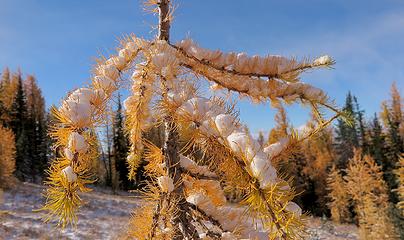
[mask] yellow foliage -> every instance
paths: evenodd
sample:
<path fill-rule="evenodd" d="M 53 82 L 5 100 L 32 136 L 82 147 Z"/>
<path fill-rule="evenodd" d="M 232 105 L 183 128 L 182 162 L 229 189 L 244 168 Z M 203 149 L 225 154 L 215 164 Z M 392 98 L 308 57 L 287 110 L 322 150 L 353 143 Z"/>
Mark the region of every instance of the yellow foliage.
<path fill-rule="evenodd" d="M 148 174 L 155 177 L 160 176 L 165 174 L 164 167 L 163 169 L 162 165 L 164 162 L 164 157 L 162 152 L 160 148 L 159 148 L 149 141 L 145 140 L 144 143 L 145 146 L 144 157 L 147 162 L 145 169 Z"/>
<path fill-rule="evenodd" d="M 397 239 L 399 238 L 389 213 L 391 207 L 388 200 L 387 187 L 382 177 L 382 172 L 380 168 L 369 155 L 363 155 L 360 150 L 355 150 L 354 157 L 350 160 L 345 178 L 347 190 L 353 201 L 359 222 L 360 234 L 360 238 L 365 240 L 392 239 Z"/>
<path fill-rule="evenodd" d="M 270 144 L 274 143 L 278 141 L 282 138 L 288 136 L 290 128 L 289 121 L 287 117 L 286 111 L 284 107 L 280 104 L 277 107 L 277 112 L 275 116 L 276 127 L 272 129 L 271 130 L 268 137 L 268 144 Z"/>
<path fill-rule="evenodd" d="M 142 158 L 149 162 L 145 169 L 150 176 L 144 195 L 149 202 L 155 205 L 147 205 L 132 217 L 135 230 L 129 234 L 138 239 L 195 239 L 197 227 L 216 238 L 248 229 L 243 235 L 258 234 L 257 229 L 247 223 L 239 228 L 240 208 L 252 219 L 263 222 L 265 234 L 271 239 L 294 239 L 304 237 L 304 219 L 301 208 L 292 201 L 296 192 L 275 168 L 272 163 L 288 157 L 300 142 L 311 137 L 341 114 L 337 109 L 333 108 L 326 94 L 321 90 L 299 80 L 299 74 L 313 68 L 331 67 L 335 63 L 330 56 L 323 56 L 314 60 L 304 59 L 300 61 L 277 56 L 248 56 L 244 54 L 226 53 L 200 48 L 189 39 L 173 44 L 168 41 L 169 23 L 173 7 L 170 0 L 158 1 L 148 1 L 145 5 L 159 10 L 161 38 L 149 41 L 134 37 L 123 40 L 118 54 L 99 60 L 94 70 L 93 84 L 88 88 L 83 88 L 70 94 L 63 102 L 61 109 L 52 111 L 59 121 L 56 125 L 52 134 L 56 141 L 55 148 L 64 151 L 61 157 L 55 159 L 49 171 L 47 202 L 43 209 L 49 211 L 48 220 L 57 215 L 61 226 L 75 222 L 76 217 L 75 210 L 80 206 L 79 191 L 86 191 L 85 184 L 92 181 L 89 172 L 91 160 L 95 155 L 95 138 L 89 133 L 101 120 L 108 100 L 120 84 L 120 80 L 127 74 L 132 74 L 132 95 L 124 102 L 127 113 L 128 134 L 132 144 L 127 162 L 130 168 L 129 177 L 133 178 Z M 199 97 L 192 79 L 199 84 L 201 80 L 207 80 L 222 88 L 247 96 L 256 102 L 271 102 L 277 104 L 281 101 L 288 103 L 299 102 L 310 106 L 318 112 L 321 105 L 337 114 L 328 121 L 321 121 L 318 127 L 301 136 L 291 131 L 265 151 L 251 135 L 247 127 L 240 123 L 232 106 L 227 107 L 224 99 Z M 152 126 L 164 122 L 165 140 L 162 149 L 144 140 L 146 131 Z M 196 174 L 192 175 L 181 162 L 180 154 L 187 156 L 202 153 L 201 161 L 196 164 L 212 175 Z M 226 205 L 229 218 L 223 220 L 221 212 L 208 212 L 213 208 L 197 209 L 200 202 L 216 205 Z M 239 198 L 234 203 L 237 207 L 230 205 L 224 195 L 222 185 L 237 192 Z M 186 194 L 199 193 L 189 198 Z M 208 225 L 213 225 L 214 229 L 209 229 Z"/>
<path fill-rule="evenodd" d="M 18 83 L 18 77 L 22 77 L 20 72 L 18 72 L 14 74 L 10 73 L 10 72 L 8 68 L 7 68 L 3 71 L 2 76 L 2 78 L 0 82 L 0 101 L 5 109 L 6 109 L 0 117 L 0 121 L 1 120 L 7 123 L 11 122 L 11 117 L 9 113 L 11 109 L 15 95 L 17 91 Z"/>
<path fill-rule="evenodd" d="M 328 190 L 329 192 L 328 196 L 330 200 L 328 204 L 331 211 L 331 215 L 333 220 L 340 223 L 350 221 L 350 211 L 349 213 L 350 198 L 348 194 L 345 181 L 338 170 L 334 165 L 327 179 Z"/>
<path fill-rule="evenodd" d="M 400 160 L 398 166 L 398 170 L 397 168 L 396 173 L 398 181 L 398 186 L 399 186 L 397 190 L 400 200 L 397 205 L 398 205 L 398 208 L 402 210 L 402 214 L 404 217 L 404 155 L 401 155 Z"/>
<path fill-rule="evenodd" d="M 295 197 L 294 191 L 289 186 L 291 182 L 280 181 L 267 189 L 260 188 L 258 181 L 254 177 L 250 175 L 248 168 L 245 166 L 249 161 L 247 157 L 242 155 L 235 155 L 228 146 L 226 146 L 215 139 L 205 136 L 202 132 L 194 131 L 191 133 L 187 132 L 193 137 L 190 143 L 193 147 L 188 146 L 188 148 L 193 149 L 200 147 L 207 158 L 215 161 L 208 161 L 210 164 L 210 169 L 220 172 L 220 175 L 226 184 L 226 189 L 238 193 L 242 200 L 238 202 L 247 207 L 246 215 L 259 218 L 268 229 L 271 229 L 270 239 L 284 238 L 287 237 L 291 239 L 298 239 L 304 237 L 304 216 L 295 216 L 297 215 L 285 210 L 286 205 Z M 222 201 L 215 196 L 213 198 L 218 204 Z M 177 121 L 184 123 L 186 122 L 186 117 Z M 194 188 L 194 192 L 202 185 L 198 184 Z M 206 187 L 202 187 L 207 194 L 210 195 Z"/>
<path fill-rule="evenodd" d="M 14 136 L 13 132 L 9 129 L 5 128 L 0 125 L 0 134 L 1 138 L 0 145 L 0 188 L 4 188 L 11 187 L 15 181 L 15 178 L 13 177 L 13 173 L 15 169 L 15 145 Z"/>
<path fill-rule="evenodd" d="M 147 239 L 149 235 L 153 222 L 153 214 L 155 206 L 152 202 L 150 203 L 144 204 L 144 205 L 134 211 L 130 220 L 129 225 L 128 231 L 128 235 L 129 239 Z"/>
<path fill-rule="evenodd" d="M 327 196 L 327 186 L 328 170 L 331 166 L 333 162 L 336 158 L 335 154 L 333 150 L 333 139 L 332 128 L 326 128 L 318 133 L 318 135 L 304 142 L 302 148 L 302 152 L 306 161 L 303 171 L 304 175 L 308 177 L 312 181 L 314 185 L 314 189 L 315 193 L 318 197 L 316 203 L 319 209 L 326 209 L 326 205 L 328 201 Z"/>
<path fill-rule="evenodd" d="M 40 210 L 47 212 L 44 218 L 45 221 L 50 221 L 55 218 L 59 220 L 58 225 L 64 228 L 67 224 L 75 224 L 77 220 L 76 212 L 82 203 L 78 191 L 85 192 L 91 191 L 85 185 L 94 182 L 93 173 L 95 172 L 94 165 L 94 161 L 98 156 L 98 141 L 93 131 L 89 131 L 81 133 L 86 140 L 89 146 L 86 152 L 75 153 L 71 161 L 63 150 L 68 147 L 70 134 L 75 131 L 74 126 L 69 126 L 68 122 L 55 107 L 51 111 L 57 120 L 54 125 L 50 134 L 55 140 L 54 147 L 58 153 L 58 157 L 54 159 L 48 171 L 48 178 L 44 183 L 50 187 L 46 190 L 47 203 Z M 73 168 L 74 173 L 77 173 L 77 181 L 69 182 L 66 177 L 61 171 L 69 166 Z"/>

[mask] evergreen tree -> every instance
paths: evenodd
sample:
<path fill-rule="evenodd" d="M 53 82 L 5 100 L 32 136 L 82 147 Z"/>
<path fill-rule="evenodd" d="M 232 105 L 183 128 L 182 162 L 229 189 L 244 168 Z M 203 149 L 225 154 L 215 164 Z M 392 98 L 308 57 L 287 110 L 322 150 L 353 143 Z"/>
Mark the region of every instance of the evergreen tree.
<path fill-rule="evenodd" d="M 28 76 L 24 82 L 20 71 L 12 75 L 7 67 L 2 74 L 0 85 L 0 121 L 3 126 L 11 128 L 15 134 L 15 138 L 17 154 L 16 158 L 17 166 L 16 174 L 20 180 L 31 180 L 35 182 L 37 175 L 42 176 L 47 165 L 48 145 L 47 127 L 45 117 L 45 102 L 40 90 L 33 76 Z"/>
<path fill-rule="evenodd" d="M 400 149 L 398 129 L 398 125 L 393 122 L 392 115 L 390 110 L 391 110 L 388 105 L 387 102 L 383 102 L 382 105 L 382 109 L 381 116 L 383 120 L 386 138 L 386 158 L 385 162 L 386 166 L 386 171 L 387 171 L 391 170 L 394 166 L 398 159 L 398 154 L 400 153 Z"/>
<path fill-rule="evenodd" d="M 397 193 L 391 190 L 398 188 L 396 177 L 394 173 L 394 170 L 398 164 L 399 160 L 399 156 L 404 152 L 404 143 L 403 138 L 400 134 L 400 129 L 404 125 L 403 116 L 403 112 L 402 108 L 401 97 L 394 82 L 391 88 L 391 97 L 390 101 L 386 101 L 382 103 L 382 110 L 381 115 L 386 131 L 386 150 L 384 168 L 383 168 L 385 176 L 386 181 L 390 190 L 390 200 L 394 203 L 398 203 L 398 198 Z"/>
<path fill-rule="evenodd" d="M 23 86 L 21 71 L 16 74 L 12 76 L 17 82 L 17 89 L 16 93 L 11 109 L 11 127 L 14 133 L 16 142 L 16 175 L 20 180 L 24 181 L 28 180 L 31 173 L 30 166 L 29 152 L 29 148 L 30 143 L 27 134 L 27 111 L 26 98 Z"/>
<path fill-rule="evenodd" d="M 377 164 L 382 167 L 382 169 L 385 173 L 386 167 L 386 145 L 385 136 L 384 136 L 382 127 L 376 114 L 375 114 L 369 129 L 371 140 L 369 151 L 371 155 L 374 159 Z"/>
<path fill-rule="evenodd" d="M 118 176 L 119 181 L 121 188 L 127 190 L 131 187 L 131 183 L 128 178 L 128 167 L 126 164 L 126 160 L 129 148 L 128 145 L 128 140 L 124 130 L 124 117 L 122 111 L 122 106 L 120 98 L 120 95 L 118 95 L 118 103 L 116 112 L 114 120 L 114 126 L 113 149 L 113 155 L 115 159 L 115 165 Z"/>
<path fill-rule="evenodd" d="M 45 153 L 46 155 L 46 164 L 48 167 L 50 163 L 50 159 L 52 159 L 57 156 L 56 155 L 52 148 L 52 146 L 54 143 L 54 142 L 49 133 L 51 129 L 51 126 L 54 125 L 55 120 L 53 116 L 50 112 L 51 111 L 46 111 L 45 116 L 45 136 L 46 138 L 44 143 L 46 151 Z"/>
<path fill-rule="evenodd" d="M 339 157 L 337 164 L 338 169 L 344 169 L 347 165 L 348 161 L 353 155 L 353 149 L 359 146 L 359 141 L 357 132 L 356 123 L 350 124 L 343 120 L 338 119 L 337 123 L 336 132 L 336 151 Z M 344 110 L 345 112 L 353 117 L 355 116 L 353 101 L 353 97 L 350 92 L 348 92 L 345 103 Z"/>
<path fill-rule="evenodd" d="M 401 136 L 401 130 L 404 124 L 403 108 L 402 101 L 399 91 L 398 91 L 395 83 L 392 84 L 390 95 L 392 99 L 388 102 L 382 102 L 382 111 L 381 115 L 386 129 L 387 129 L 388 133 L 387 135 L 390 142 L 389 144 L 390 150 L 394 156 L 394 160 L 397 162 L 399 156 L 404 150 L 404 145 L 403 136 Z"/>
<path fill-rule="evenodd" d="M 361 148 L 364 153 L 368 153 L 369 149 L 369 145 L 366 133 L 367 133 L 367 131 L 364 116 L 364 110 L 360 109 L 359 103 L 356 97 L 355 96 L 353 97 L 355 108 L 354 112 L 355 116 L 355 120 L 357 123 L 357 127 L 358 133 L 357 131 L 358 141 Z"/>
<path fill-rule="evenodd" d="M 285 162 L 280 164 L 280 172 L 285 174 L 289 177 L 293 176 L 294 177 L 290 180 L 297 193 L 299 193 L 295 198 L 295 202 L 302 206 L 302 210 L 313 212 L 316 214 L 318 213 L 316 208 L 317 208 L 315 203 L 318 199 L 315 192 L 315 184 L 313 180 L 304 170 L 308 167 L 308 163 L 306 158 L 303 152 L 302 146 L 298 146 L 293 149 L 288 157 Z"/>
<path fill-rule="evenodd" d="M 113 121 L 112 116 L 107 115 L 104 121 L 104 128 L 103 126 L 101 133 L 100 131 L 101 136 L 98 138 L 101 140 L 102 144 L 99 145 L 100 150 L 101 154 L 101 159 L 105 168 L 105 185 L 108 186 L 113 187 L 113 179 L 116 175 L 115 171 L 114 173 L 115 168 L 115 164 L 112 164 L 113 160 L 113 138 L 114 134 L 113 129 Z M 108 109 L 109 112 L 113 110 L 109 109 Z"/>
<path fill-rule="evenodd" d="M 25 90 L 27 101 L 27 136 L 29 140 L 30 138 L 30 143 L 28 147 L 30 159 L 30 163 L 31 175 L 33 182 L 37 182 L 36 181 L 37 176 L 42 177 L 45 170 L 47 166 L 47 135 L 46 131 L 47 131 L 45 115 L 45 102 L 43 97 L 34 77 L 29 75 L 25 81 Z"/>

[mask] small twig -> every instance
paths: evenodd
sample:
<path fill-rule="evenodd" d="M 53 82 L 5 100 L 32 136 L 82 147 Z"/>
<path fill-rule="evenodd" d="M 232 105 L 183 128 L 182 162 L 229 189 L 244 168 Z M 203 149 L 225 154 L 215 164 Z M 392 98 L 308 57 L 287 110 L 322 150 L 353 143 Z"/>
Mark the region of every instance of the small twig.
<path fill-rule="evenodd" d="M 223 228 L 219 222 L 207 214 L 202 210 L 198 207 L 193 204 L 189 203 L 187 203 L 187 207 L 191 210 L 192 210 L 198 213 L 203 219 L 208 221 L 218 228 L 223 232 L 224 232 Z"/>
<path fill-rule="evenodd" d="M 160 199 L 155 208 L 153 216 L 153 220 L 151 230 L 149 235 L 151 240 L 152 239 L 153 239 L 155 235 L 155 231 L 157 227 L 160 215 L 160 208 L 162 203 L 162 199 L 160 196 Z"/>

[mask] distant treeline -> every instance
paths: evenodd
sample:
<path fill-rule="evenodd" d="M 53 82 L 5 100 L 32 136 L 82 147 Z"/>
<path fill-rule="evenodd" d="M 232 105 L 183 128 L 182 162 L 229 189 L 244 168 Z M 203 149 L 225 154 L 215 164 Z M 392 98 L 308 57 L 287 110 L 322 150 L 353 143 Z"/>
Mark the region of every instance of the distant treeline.
<path fill-rule="evenodd" d="M 348 92 L 343 110 L 351 116 L 352 122 L 337 120 L 334 125 L 323 130 L 315 137 L 304 142 L 293 151 L 290 157 L 274 163 L 281 174 L 290 177 L 290 182 L 298 194 L 295 199 L 303 209 L 315 215 L 331 217 L 338 222 L 353 222 L 360 225 L 362 238 L 377 239 L 379 235 L 372 235 L 366 229 L 373 229 L 374 234 L 380 234 L 404 229 L 402 211 L 398 208 L 403 207 L 404 161 L 401 157 L 404 151 L 404 115 L 402 99 L 394 83 L 391 88 L 390 99 L 381 103 L 381 110 L 368 119 L 357 98 Z M 20 180 L 39 183 L 45 179 L 49 162 L 59 155 L 51 147 L 51 138 L 52 126 L 56 121 L 46 109 L 44 99 L 34 76 L 28 75 L 24 78 L 20 70 L 13 73 L 6 68 L 1 75 L 0 90 L 0 158 L 0 181 L 14 172 L 14 176 Z M 96 131 L 99 147 L 99 158 L 94 159 L 94 173 L 99 179 L 98 183 L 117 189 L 126 190 L 143 187 L 142 183 L 146 178 L 141 166 L 135 182 L 128 181 L 126 159 L 130 147 L 127 134 L 124 128 L 125 119 L 119 95 L 115 106 L 111 109 L 102 126 L 97 127 Z M 288 119 L 285 109 L 280 105 L 275 118 L 277 127 L 272 130 L 267 138 L 261 132 L 258 140 L 263 148 L 276 142 L 295 131 Z M 162 146 L 163 129 L 156 127 L 146 133 L 147 138 L 158 146 Z M 309 128 L 318 124 L 314 117 L 304 126 Z"/>
<path fill-rule="evenodd" d="M 52 149 L 52 127 L 57 121 L 46 107 L 45 101 L 35 77 L 31 75 L 24 76 L 20 70 L 12 72 L 7 68 L 1 73 L 0 88 L 0 156 L 2 160 L 0 164 L 0 181 L 13 173 L 17 180 L 38 183 L 42 183 L 47 178 L 46 171 L 53 159 L 59 156 L 58 149 Z M 116 108 L 113 110 L 103 126 L 99 127 L 97 133 L 99 144 L 99 158 L 94 159 L 93 169 L 95 177 L 100 181 L 96 183 L 119 189 L 128 189 L 138 187 L 139 184 L 132 183 L 127 180 L 126 158 L 129 146 L 126 134 L 124 130 L 124 117 L 119 97 Z M 0 184 L 5 187 L 11 184 Z M 138 177 L 140 183 L 142 178 Z"/>
<path fill-rule="evenodd" d="M 347 94 L 344 107 L 345 112 L 351 116 L 352 122 L 337 120 L 335 124 L 323 130 L 315 137 L 306 141 L 293 152 L 290 158 L 281 160 L 277 164 L 280 172 L 292 177 L 292 182 L 298 194 L 295 199 L 303 209 L 319 216 L 331 216 L 335 220 L 341 222 L 353 222 L 359 224 L 361 239 L 398 239 L 398 229 L 404 230 L 403 217 L 400 213 L 399 206 L 403 207 L 404 159 L 399 160 L 404 151 L 404 127 L 403 102 L 397 87 L 393 83 L 389 99 L 381 103 L 381 110 L 368 120 L 365 116 L 365 112 L 360 106 L 358 99 L 350 93 Z M 275 118 L 278 127 L 271 131 L 267 142 L 261 132 L 258 140 L 265 146 L 274 143 L 294 130 L 289 122 L 284 108 L 281 105 Z M 306 127 L 315 126 L 315 120 L 310 120 Z"/>
<path fill-rule="evenodd" d="M 15 175 L 20 181 L 40 182 L 43 178 L 47 167 L 47 163 L 51 153 L 49 150 L 49 139 L 47 133 L 49 119 L 45 107 L 45 102 L 40 89 L 37 84 L 34 76 L 28 74 L 24 79 L 20 70 L 14 73 L 10 73 L 9 69 L 5 69 L 1 75 L 0 90 L 0 117 L 1 125 L 5 128 L 11 129 L 14 135 L 15 149 Z M 10 136 L 1 136 L 3 142 L 7 138 Z"/>

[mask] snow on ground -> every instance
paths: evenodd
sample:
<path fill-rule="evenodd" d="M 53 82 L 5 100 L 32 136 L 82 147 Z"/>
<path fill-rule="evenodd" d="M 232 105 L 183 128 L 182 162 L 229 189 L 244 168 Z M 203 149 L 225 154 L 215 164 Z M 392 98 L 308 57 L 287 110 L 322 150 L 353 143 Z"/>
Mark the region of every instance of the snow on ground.
<path fill-rule="evenodd" d="M 358 230 L 355 225 L 341 224 L 337 224 L 325 219 L 317 218 L 311 218 L 309 221 L 309 227 L 307 231 L 310 235 L 309 240 L 344 240 L 348 239 L 350 240 L 354 240 L 358 239 Z"/>
<path fill-rule="evenodd" d="M 33 212 L 34 209 L 39 209 L 44 202 L 42 195 L 44 188 L 43 186 L 26 183 L 18 185 L 16 189 L 4 192 L 4 202 L 0 207 L 0 239 L 100 239 L 115 239 L 120 237 L 119 234 L 125 233 L 127 223 L 133 208 L 139 205 L 140 201 L 134 197 L 111 195 L 95 191 L 81 195 L 85 204 L 80 210 L 78 215 L 79 219 L 77 229 L 67 228 L 64 230 L 59 230 L 52 225 L 43 223 L 41 217 L 43 213 Z"/>
<path fill-rule="evenodd" d="M 43 223 L 41 219 L 42 213 L 32 211 L 40 208 L 44 201 L 44 199 L 41 194 L 44 190 L 44 186 L 26 183 L 17 185 L 16 189 L 4 191 L 4 200 L 3 204 L 0 203 L 0 240 L 16 239 L 20 240 L 31 239 L 89 239 L 93 240 L 102 239 L 118 239 L 124 236 L 131 211 L 142 203 L 139 198 L 123 193 L 116 195 L 108 194 L 108 191 L 96 188 L 93 192 L 82 194 L 82 198 L 85 204 L 80 210 L 78 215 L 79 219 L 78 224 L 76 229 L 68 228 L 64 230 L 59 230 L 52 225 Z M 317 218 L 310 218 L 309 225 L 310 240 L 322 240 L 331 239 L 335 240 L 350 239 L 357 239 L 357 227 L 350 225 L 337 225 L 325 220 Z"/>

